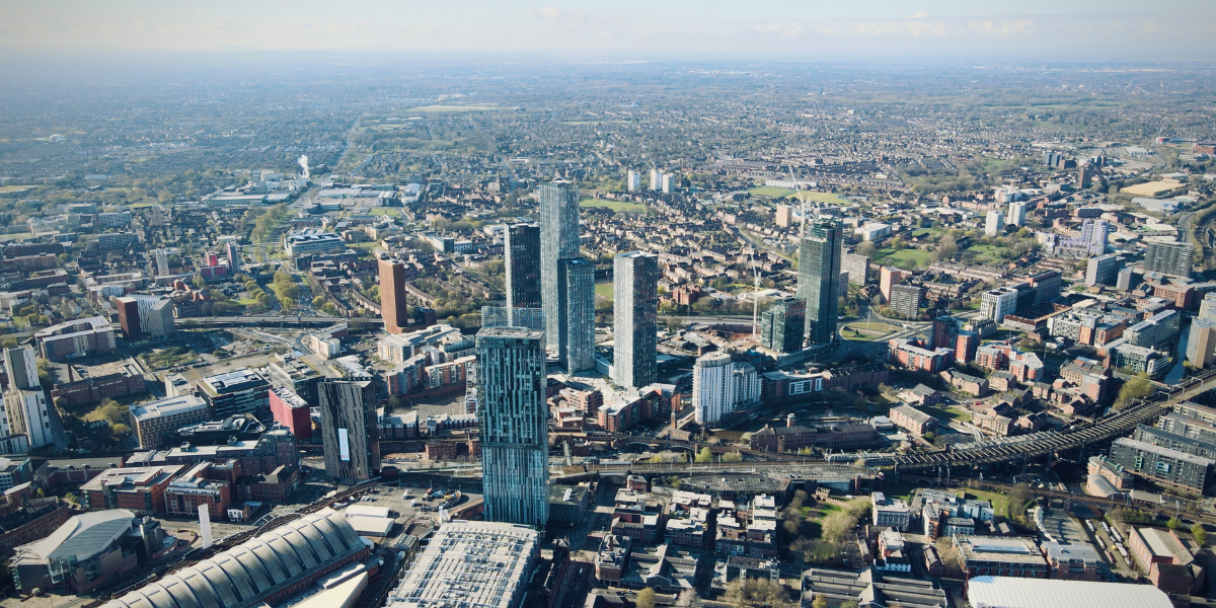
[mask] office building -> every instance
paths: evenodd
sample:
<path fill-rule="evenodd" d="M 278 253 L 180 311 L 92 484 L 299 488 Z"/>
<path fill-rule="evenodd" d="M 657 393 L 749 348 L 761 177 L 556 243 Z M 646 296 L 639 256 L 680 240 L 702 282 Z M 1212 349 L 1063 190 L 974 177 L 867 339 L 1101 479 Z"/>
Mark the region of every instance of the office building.
<path fill-rule="evenodd" d="M 174 317 L 174 302 L 170 298 L 138 295 L 115 297 L 112 302 L 118 313 L 120 326 L 126 339 L 133 342 L 162 339 L 172 334 L 175 330 Z"/>
<path fill-rule="evenodd" d="M 545 403 L 546 363 L 542 332 L 525 328 L 496 327 L 483 329 L 477 334 L 478 370 L 481 401 L 478 413 L 482 455 L 485 517 L 487 521 L 506 522 L 540 527 L 546 524 L 549 515 L 548 464 L 548 410 Z"/>
<path fill-rule="evenodd" d="M 863 606 L 867 608 L 882 606 L 905 608 L 945 608 L 951 606 L 948 592 L 936 581 L 900 577 L 876 568 L 868 568 L 857 571 L 834 570 L 816 567 L 803 572 L 801 582 L 801 605 L 809 607 L 820 598 L 824 598 L 828 606 Z"/>
<path fill-rule="evenodd" d="M 504 229 L 504 259 L 507 308 L 512 309 L 518 308 L 537 309 L 542 308 L 541 293 L 541 260 L 540 229 L 536 224 L 513 224 Z"/>
<path fill-rule="evenodd" d="M 340 607 L 354 605 L 354 599 L 336 600 L 322 592 L 300 604 L 287 601 L 310 589 L 325 577 L 336 586 L 348 584 L 342 574 L 351 570 L 350 580 L 355 589 L 367 583 L 367 573 L 362 564 L 372 553 L 373 545 L 361 537 L 342 514 L 327 508 L 283 524 L 213 556 L 166 573 L 155 580 L 106 603 L 101 608 L 246 608 L 283 605 Z"/>
<path fill-rule="evenodd" d="M 323 377 L 318 371 L 301 359 L 289 354 L 276 354 L 271 356 L 265 369 L 267 380 L 275 386 L 288 388 L 305 400 L 311 403 L 317 403 L 317 385 Z"/>
<path fill-rule="evenodd" d="M 1197 318 L 1216 321 L 1216 292 L 1208 292 L 1200 303 L 1199 312 L 1198 310 Z"/>
<path fill-rule="evenodd" d="M 891 314 L 899 318 L 910 319 L 914 319 L 918 317 L 919 313 L 919 307 L 923 290 L 921 286 L 905 285 L 896 285 L 891 288 L 890 309 Z"/>
<path fill-rule="evenodd" d="M 322 440 L 327 475 L 341 484 L 351 485 L 379 475 L 380 460 L 379 431 L 374 383 L 368 380 L 350 381 L 326 380 L 318 385 L 318 408 L 321 414 Z"/>
<path fill-rule="evenodd" d="M 992 320 L 999 325 L 1003 320 L 1005 316 L 1016 312 L 1018 308 L 1019 290 L 1013 287 L 1001 287 L 982 294 L 980 313 L 980 318 Z"/>
<path fill-rule="evenodd" d="M 1005 223 L 1005 219 L 1002 213 L 996 210 L 991 210 L 987 212 L 985 224 L 985 234 L 989 236 L 995 236 L 1003 231 Z"/>
<path fill-rule="evenodd" d="M 129 411 L 133 429 L 142 449 L 160 449 L 164 437 L 184 427 L 210 419 L 210 411 L 206 402 L 201 398 L 191 393 L 183 396 L 170 397 L 149 403 L 131 406 Z"/>
<path fill-rule="evenodd" d="M 197 383 L 199 393 L 211 409 L 214 417 L 223 418 L 238 414 L 251 413 L 261 417 L 268 413 L 269 403 L 268 392 L 271 385 L 259 372 L 245 368 L 203 378 Z"/>
<path fill-rule="evenodd" d="M 613 381 L 620 386 L 640 388 L 655 383 L 657 379 L 657 285 L 659 273 L 656 255 L 634 251 L 617 255 L 614 259 L 614 337 Z"/>
<path fill-rule="evenodd" d="M 838 315 L 843 234 L 839 224 L 831 221 L 821 221 L 815 223 L 800 240 L 797 296 L 806 302 L 806 322 L 805 341 L 808 346 L 828 345 L 835 341 Z"/>
<path fill-rule="evenodd" d="M 311 229 L 300 232 L 284 235 L 282 243 L 286 254 L 293 258 L 310 253 L 319 252 L 345 250 L 346 245 L 341 236 L 332 232 L 323 232 L 318 229 Z"/>
<path fill-rule="evenodd" d="M 594 264 L 581 258 L 561 260 L 559 267 L 558 284 L 560 303 L 558 310 L 559 341 L 558 346 L 558 360 L 565 366 L 568 373 L 573 374 L 594 369 L 595 326 L 594 309 L 595 288 L 594 277 Z"/>
<path fill-rule="evenodd" d="M 1205 369 L 1216 362 L 1216 321 L 1200 318 L 1196 318 L 1192 323 L 1188 339 L 1186 358 L 1189 363 L 1199 369 Z"/>
<path fill-rule="evenodd" d="M 420 555 L 416 557 L 396 587 L 389 593 L 385 608 L 440 608 L 444 606 L 460 606 L 490 608 L 515 608 L 522 605 L 540 558 L 540 535 L 538 531 L 511 524 L 483 522 L 454 522 L 441 525 Z"/>
<path fill-rule="evenodd" d="M 406 292 L 405 265 L 401 261 L 383 258 L 378 261 L 381 313 L 386 331 L 390 334 L 402 334 L 404 328 L 410 325 Z"/>
<path fill-rule="evenodd" d="M 1085 282 L 1086 286 L 1105 285 L 1114 285 L 1118 278 L 1119 272 L 1122 267 L 1122 259 L 1112 253 L 1093 257 L 1088 260 Z"/>
<path fill-rule="evenodd" d="M 989 575 L 1001 575 L 1022 578 L 1048 579 L 1049 568 L 1045 557 L 1032 539 L 1020 537 L 989 537 L 954 535 L 953 544 L 960 556 L 965 579 Z"/>
<path fill-rule="evenodd" d="M 1179 312 L 1171 309 L 1160 312 L 1147 319 L 1129 327 L 1123 332 L 1123 339 L 1130 345 L 1149 348 L 1158 347 L 1172 340 L 1178 335 L 1182 318 Z"/>
<path fill-rule="evenodd" d="M 1146 245 L 1146 251 L 1143 264 L 1144 271 L 1179 277 L 1190 277 L 1193 269 L 1194 244 L 1188 242 L 1180 243 L 1149 241 Z"/>
<path fill-rule="evenodd" d="M 34 335 L 40 347 L 42 357 L 50 361 L 59 362 L 74 358 L 113 352 L 117 346 L 113 328 L 105 317 L 99 316 L 69 321 L 39 330 Z"/>
<path fill-rule="evenodd" d="M 888 498 L 881 492 L 871 492 L 872 520 L 874 526 L 889 527 L 902 531 L 907 531 L 911 521 L 911 510 L 907 502 L 898 498 Z"/>
<path fill-rule="evenodd" d="M 641 189 L 641 175 L 638 171 L 629 170 L 627 176 L 627 186 L 629 192 L 639 192 Z"/>
<path fill-rule="evenodd" d="M 761 316 L 760 327 L 760 345 L 774 352 L 784 354 L 801 351 L 805 327 L 805 301 L 794 297 L 785 297 L 775 300 Z"/>
<path fill-rule="evenodd" d="M 74 515 L 43 539 L 16 547 L 8 563 L 15 587 L 22 593 L 31 594 L 36 590 L 66 594 L 87 594 L 104 585 L 121 583 L 123 579 L 134 576 L 138 568 L 164 555 L 165 541 L 174 539 L 165 535 L 159 522 L 149 519 L 138 519 L 130 510 L 116 509 Z"/>
<path fill-rule="evenodd" d="M 1170 448 L 1128 438 L 1118 438 L 1112 444 L 1108 459 L 1134 475 L 1146 478 L 1162 486 L 1197 494 L 1206 494 L 1209 489 L 1213 466 L 1216 461 Z"/>

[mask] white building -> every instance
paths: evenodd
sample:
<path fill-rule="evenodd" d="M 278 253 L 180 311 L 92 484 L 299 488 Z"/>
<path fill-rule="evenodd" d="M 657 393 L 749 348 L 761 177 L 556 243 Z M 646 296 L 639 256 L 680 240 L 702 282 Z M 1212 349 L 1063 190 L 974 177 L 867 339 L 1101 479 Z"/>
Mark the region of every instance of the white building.
<path fill-rule="evenodd" d="M 1020 227 L 1024 226 L 1028 203 L 1023 201 L 1015 201 L 1008 204 L 1008 217 L 1006 222 L 1015 226 Z"/>
<path fill-rule="evenodd" d="M 20 389 L 8 392 L 4 398 L 5 409 L 7 414 L 7 429 L 0 429 L 0 433 L 5 437 L 12 435 L 26 435 L 29 448 L 37 448 L 53 443 L 48 402 L 44 391 L 39 387 L 32 389 Z"/>
<path fill-rule="evenodd" d="M 322 251 L 345 250 L 345 244 L 340 236 L 334 233 L 314 231 L 305 231 L 286 235 L 283 240 L 284 249 L 288 256 L 294 257 L 308 253 Z"/>
<path fill-rule="evenodd" d="M 1009 287 L 1002 287 L 983 293 L 980 312 L 980 318 L 993 320 L 997 324 L 1001 323 L 1006 315 L 1016 312 L 1019 291 Z"/>
<path fill-rule="evenodd" d="M 696 361 L 693 372 L 693 395 L 692 399 L 696 422 L 703 425 L 716 423 L 726 414 L 731 411 L 733 398 L 732 363 L 728 354 L 717 352 L 699 357 Z"/>
<path fill-rule="evenodd" d="M 670 194 L 678 188 L 677 176 L 673 174 L 662 174 L 662 192 Z"/>
<path fill-rule="evenodd" d="M 653 191 L 659 191 L 662 187 L 662 180 L 663 176 L 662 172 L 657 169 L 652 169 L 650 173 L 650 189 Z"/>
<path fill-rule="evenodd" d="M 305 338 L 305 344 L 313 353 L 326 359 L 331 359 L 341 354 L 342 349 L 340 341 L 336 338 L 311 334 Z"/>
<path fill-rule="evenodd" d="M 628 173 L 627 183 L 629 192 L 637 192 L 641 190 L 641 176 L 639 172 L 630 170 Z"/>
<path fill-rule="evenodd" d="M 761 379 L 754 367 L 747 363 L 740 362 L 731 364 L 732 381 L 733 385 L 731 410 L 747 407 L 759 403 L 761 395 Z"/>
<path fill-rule="evenodd" d="M 877 241 L 890 235 L 892 231 L 890 224 L 872 222 L 868 222 L 854 230 L 854 235 L 859 237 L 866 241 Z"/>
<path fill-rule="evenodd" d="M 988 211 L 985 226 L 985 234 L 989 236 L 994 236 L 998 234 L 1002 231 L 1005 224 L 1005 219 L 1001 211 L 991 210 Z"/>

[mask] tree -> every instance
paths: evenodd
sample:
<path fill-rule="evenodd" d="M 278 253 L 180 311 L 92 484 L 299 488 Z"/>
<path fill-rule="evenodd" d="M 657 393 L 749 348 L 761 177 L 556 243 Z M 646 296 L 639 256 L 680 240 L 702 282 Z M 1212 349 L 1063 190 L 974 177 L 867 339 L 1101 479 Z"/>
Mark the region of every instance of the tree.
<path fill-rule="evenodd" d="M 828 608 L 828 604 L 826 596 L 821 594 L 817 594 L 814 598 L 811 605 L 812 608 Z"/>
<path fill-rule="evenodd" d="M 687 589 L 680 593 L 676 601 L 676 606 L 679 608 L 691 608 L 699 599 L 699 598 L 695 590 Z"/>
<path fill-rule="evenodd" d="M 1202 546 L 1206 544 L 1207 537 L 1207 533 L 1202 524 L 1196 523 L 1190 529 L 1192 535 L 1197 543 Z"/>
<path fill-rule="evenodd" d="M 635 601 L 636 608 L 655 608 L 656 594 L 652 588 L 647 587 L 637 593 Z"/>
<path fill-rule="evenodd" d="M 869 241 L 860 242 L 855 249 L 856 255 L 871 256 L 875 252 L 876 248 L 873 242 Z"/>
<path fill-rule="evenodd" d="M 770 579 L 750 578 L 742 577 L 730 583 L 727 588 L 726 601 L 739 608 L 746 608 L 763 606 L 767 608 L 790 608 L 794 605 L 790 600 L 783 585 L 776 581 Z"/>
<path fill-rule="evenodd" d="M 721 456 L 722 462 L 741 462 L 743 458 L 741 453 L 737 452 L 729 452 Z"/>
<path fill-rule="evenodd" d="M 1181 523 L 1177 517 L 1169 519 L 1166 524 L 1167 528 L 1171 530 L 1175 530 L 1179 527 L 1180 523 Z"/>
<path fill-rule="evenodd" d="M 311 303 L 314 308 L 320 308 L 327 302 L 323 296 L 317 296 L 313 298 Z"/>
<path fill-rule="evenodd" d="M 714 458 L 712 452 L 709 447 L 703 447 L 698 453 L 695 460 L 696 463 L 712 463 Z"/>
<path fill-rule="evenodd" d="M 130 432 L 130 428 L 126 424 L 122 423 L 116 423 L 111 426 L 111 432 L 116 435 L 120 434 L 124 434 Z"/>
<path fill-rule="evenodd" d="M 1145 398 L 1152 394 L 1153 390 L 1153 386 L 1147 372 L 1141 372 L 1140 374 L 1124 383 L 1113 406 L 1116 411 L 1121 410 L 1132 404 L 1135 400 Z"/>

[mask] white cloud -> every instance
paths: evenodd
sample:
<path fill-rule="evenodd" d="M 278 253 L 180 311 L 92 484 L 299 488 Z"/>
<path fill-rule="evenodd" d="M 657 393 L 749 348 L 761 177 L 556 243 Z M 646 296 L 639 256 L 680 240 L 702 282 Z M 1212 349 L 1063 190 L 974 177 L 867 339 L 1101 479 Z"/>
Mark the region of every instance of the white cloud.
<path fill-rule="evenodd" d="M 909 16 L 910 19 L 917 19 L 924 18 L 928 16 L 927 12 L 923 10 L 920 10 Z"/>

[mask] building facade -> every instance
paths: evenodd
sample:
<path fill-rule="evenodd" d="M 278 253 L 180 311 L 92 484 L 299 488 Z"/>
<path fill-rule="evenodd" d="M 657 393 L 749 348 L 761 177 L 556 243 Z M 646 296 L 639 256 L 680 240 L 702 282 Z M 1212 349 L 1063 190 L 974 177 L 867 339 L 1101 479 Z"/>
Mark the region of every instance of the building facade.
<path fill-rule="evenodd" d="M 318 384 L 318 407 L 321 413 L 322 438 L 327 475 L 343 484 L 349 485 L 369 479 L 379 474 L 380 462 L 379 430 L 376 409 L 375 385 L 369 380 L 349 381 L 336 381 L 330 380 Z"/>
<path fill-rule="evenodd" d="M 407 302 L 405 264 L 401 261 L 381 258 L 378 262 L 381 315 L 384 321 L 385 329 L 389 334 L 402 334 L 404 328 L 410 325 Z"/>
<path fill-rule="evenodd" d="M 486 520 L 538 526 L 544 526 L 549 516 L 548 465 L 548 411 L 544 401 L 546 384 L 544 334 L 536 330 L 508 327 L 482 328 L 477 337 L 479 383 L 482 401 L 478 410 L 483 469 L 483 479 Z"/>
<path fill-rule="evenodd" d="M 541 292 L 541 261 L 540 228 L 534 224 L 513 224 L 504 229 L 504 260 L 507 307 L 511 309 L 519 308 L 542 309 Z"/>
<path fill-rule="evenodd" d="M 639 388 L 655 383 L 657 379 L 657 284 L 659 276 L 657 256 L 635 251 L 614 256 L 614 340 L 613 381 L 620 386 Z"/>
<path fill-rule="evenodd" d="M 829 221 L 821 221 L 811 226 L 808 234 L 801 237 L 799 250 L 798 297 L 806 301 L 806 344 L 811 345 L 827 345 L 835 342 L 838 317 L 840 278 L 841 273 L 843 232 L 839 224 Z"/>

